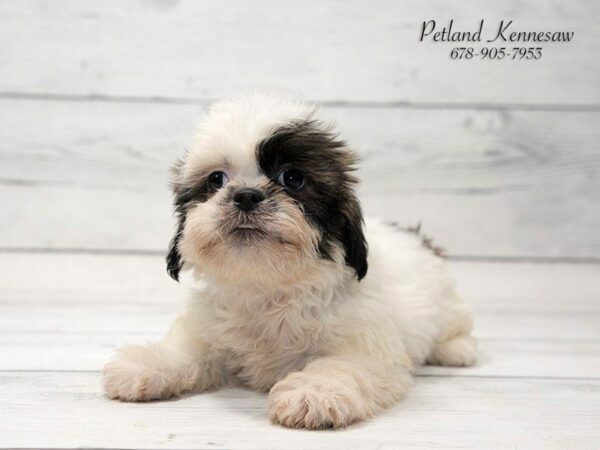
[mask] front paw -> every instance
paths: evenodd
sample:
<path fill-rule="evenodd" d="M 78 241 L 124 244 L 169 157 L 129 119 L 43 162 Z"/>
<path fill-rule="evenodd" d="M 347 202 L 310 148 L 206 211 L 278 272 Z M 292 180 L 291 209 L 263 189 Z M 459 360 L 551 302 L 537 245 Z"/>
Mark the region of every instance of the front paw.
<path fill-rule="evenodd" d="M 153 367 L 143 362 L 143 357 L 146 349 L 142 347 L 127 347 L 111 361 L 104 366 L 103 373 L 103 383 L 106 394 L 109 398 L 125 401 L 147 401 L 167 398 L 179 394 L 169 388 L 165 374 Z M 137 356 L 134 358 L 130 355 Z"/>
<path fill-rule="evenodd" d="M 344 427 L 358 420 L 365 418 L 368 414 L 357 394 L 341 381 L 334 378 L 299 373 L 295 373 L 274 385 L 269 394 L 269 406 L 270 420 L 274 423 L 293 428 L 300 428 L 315 429 Z"/>

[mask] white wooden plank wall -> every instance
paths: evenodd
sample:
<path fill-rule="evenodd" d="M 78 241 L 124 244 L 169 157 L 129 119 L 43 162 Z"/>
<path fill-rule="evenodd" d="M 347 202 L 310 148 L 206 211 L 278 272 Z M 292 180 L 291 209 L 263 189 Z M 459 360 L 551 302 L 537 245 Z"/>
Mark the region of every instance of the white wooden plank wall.
<path fill-rule="evenodd" d="M 597 206 L 600 190 L 598 144 L 600 137 L 597 112 L 525 111 L 323 107 L 323 116 L 337 120 L 346 139 L 364 154 L 361 174 L 363 203 L 368 213 L 409 225 L 422 221 L 426 231 L 435 236 L 453 255 L 524 256 L 597 258 L 600 254 L 600 214 Z M 168 168 L 190 142 L 196 120 L 203 115 L 204 106 L 108 102 L 25 100 L 4 99 L 0 109 L 2 150 L 0 156 L 11 163 L 0 166 L 0 197 L 11 213 L 1 216 L 0 223 L 5 232 L 0 236 L 0 246 L 71 248 L 164 249 L 172 233 L 168 184 Z M 83 203 L 95 207 L 99 214 L 91 216 Z M 137 228 L 137 233 L 123 233 L 124 228 Z"/>
<path fill-rule="evenodd" d="M 144 0 L 127 2 L 0 0 L 0 386 L 0 448 L 219 448 L 223 449 L 464 447 L 469 448 L 596 448 L 600 447 L 600 151 L 600 5 L 593 0 L 409 1 Z M 373 421 L 338 432 L 311 433 L 281 429 L 268 424 L 265 396 L 236 388 L 174 401 L 137 405 L 110 402 L 101 395 L 99 368 L 117 346 L 159 338 L 184 301 L 184 288 L 166 277 L 162 256 L 172 232 L 168 168 L 190 142 L 195 124 L 214 100 L 247 90 L 279 89 L 321 103 L 323 116 L 336 121 L 343 136 L 363 155 L 361 195 L 366 212 L 405 224 L 418 223 L 450 252 L 461 293 L 473 306 L 481 346 L 478 366 L 467 369 L 423 367 L 408 398 Z M 430 19 L 471 30 L 482 17 L 491 25 L 512 18 L 515 30 L 576 31 L 573 43 L 547 44 L 541 61 L 463 62 L 449 60 L 450 44 L 417 43 L 420 22 Z"/>
<path fill-rule="evenodd" d="M 2 2 L 0 35 L 4 59 L 0 72 L 4 91 L 22 94 L 119 96 L 126 97 L 190 99 L 218 98 L 249 89 L 281 88 L 315 100 L 338 102 L 411 102 L 438 104 L 580 105 L 597 106 L 599 98 L 597 70 L 599 36 L 596 22 L 600 9 L 595 1 L 519 0 L 372 1 L 310 0 L 304 2 L 224 0 L 195 1 L 155 0 L 107 3 L 103 2 L 33 0 L 21 2 Z M 547 50 L 544 63 L 493 64 L 459 64 L 447 58 L 452 45 L 417 44 L 421 21 L 435 19 L 441 24 L 454 19 L 458 29 L 473 30 L 482 18 L 494 24 L 505 18 L 515 19 L 515 31 L 577 31 L 573 45 L 553 44 Z"/>
<path fill-rule="evenodd" d="M 79 247 L 163 249 L 172 230 L 168 217 L 167 167 L 190 142 L 193 125 L 213 99 L 251 89 L 278 88 L 324 103 L 324 116 L 335 119 L 347 140 L 363 154 L 364 206 L 369 213 L 410 225 L 422 220 L 425 229 L 446 246 L 450 254 L 474 257 L 552 257 L 598 259 L 600 216 L 597 206 L 600 189 L 598 162 L 600 81 L 597 77 L 600 35 L 594 21 L 599 10 L 597 2 L 518 1 L 496 2 L 357 2 L 309 1 L 296 6 L 289 2 L 146 1 L 125 3 L 24 1 L 0 3 L 0 119 L 0 157 L 9 162 L 0 168 L 0 196 L 8 211 L 0 219 L 4 230 L 0 246 L 75 248 Z M 502 17 L 512 17 L 517 29 L 576 30 L 574 42 L 548 45 L 541 61 L 463 62 L 448 59 L 451 44 L 416 43 L 420 22 L 432 17 L 442 23 L 454 17 L 456 25 L 476 23 L 479 16 L 488 19 L 490 29 Z M 134 236 L 120 232 L 123 227 L 146 222 L 145 232 Z M 94 204 L 103 212 L 93 219 L 77 204 Z"/>

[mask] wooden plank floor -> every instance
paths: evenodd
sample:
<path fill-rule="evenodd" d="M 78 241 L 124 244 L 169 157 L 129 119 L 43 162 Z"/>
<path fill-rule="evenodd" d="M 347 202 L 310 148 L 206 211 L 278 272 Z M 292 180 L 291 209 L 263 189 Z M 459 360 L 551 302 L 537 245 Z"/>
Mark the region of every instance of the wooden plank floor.
<path fill-rule="evenodd" d="M 462 293 L 473 306 L 477 320 L 476 334 L 481 342 L 479 364 L 469 369 L 426 367 L 419 371 L 414 387 L 403 402 L 369 422 L 342 431 L 308 432 L 287 430 L 268 423 L 265 395 L 235 388 L 164 402 L 131 405 L 107 400 L 102 394 L 99 369 L 118 345 L 160 338 L 183 301 L 185 287 L 177 285 L 165 275 L 161 256 L 6 253 L 0 255 L 0 382 L 3 388 L 0 416 L 0 447 L 38 448 L 52 447 L 256 449 L 301 448 L 360 448 L 444 447 L 595 448 L 600 440 L 600 326 L 600 265 L 452 262 Z"/>

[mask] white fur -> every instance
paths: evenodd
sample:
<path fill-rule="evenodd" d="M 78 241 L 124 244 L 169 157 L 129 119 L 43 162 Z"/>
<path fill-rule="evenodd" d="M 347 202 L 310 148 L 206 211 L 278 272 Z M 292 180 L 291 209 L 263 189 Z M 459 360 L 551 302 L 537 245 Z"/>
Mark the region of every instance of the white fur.
<path fill-rule="evenodd" d="M 377 221 L 366 221 L 366 235 L 369 246 L 368 275 L 358 283 L 352 270 L 345 265 L 342 248 L 336 248 L 332 260 L 325 260 L 307 249 L 315 247 L 311 229 L 289 211 L 271 228 L 293 241 L 283 250 L 274 246 L 238 254 L 217 239 L 209 253 L 198 250 L 204 240 L 213 238 L 220 214 L 215 202 L 209 201 L 192 209 L 181 248 L 187 264 L 198 272 L 198 290 L 165 339 L 148 347 L 126 347 L 104 368 L 104 385 L 109 398 L 133 401 L 167 398 L 188 391 L 201 391 L 237 381 L 256 390 L 269 391 L 270 420 L 286 426 L 311 428 L 340 427 L 368 417 L 399 400 L 411 384 L 412 373 L 424 362 L 456 366 L 471 365 L 475 359 L 475 342 L 470 335 L 473 320 L 457 296 L 443 259 L 434 255 L 415 234 L 394 230 Z M 283 98 L 252 96 L 219 104 L 213 108 L 176 181 L 191 184 L 201 169 L 225 167 L 232 183 L 259 185 L 265 182 L 253 157 L 256 143 L 281 125 L 313 115 L 313 108 Z"/>

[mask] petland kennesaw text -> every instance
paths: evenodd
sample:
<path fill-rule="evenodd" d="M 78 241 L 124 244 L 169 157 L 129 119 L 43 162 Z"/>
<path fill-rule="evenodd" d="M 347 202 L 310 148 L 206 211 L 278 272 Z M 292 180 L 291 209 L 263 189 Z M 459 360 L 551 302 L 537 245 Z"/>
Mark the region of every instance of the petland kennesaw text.
<path fill-rule="evenodd" d="M 494 42 L 568 42 L 572 40 L 574 36 L 574 31 L 567 32 L 563 31 L 513 31 L 512 27 L 513 21 L 508 21 L 502 20 L 497 27 L 494 27 L 488 38 L 485 42 L 489 43 Z M 424 21 L 422 25 L 421 32 L 420 41 L 422 41 L 427 37 L 435 42 L 482 42 L 482 35 L 484 32 L 484 21 L 482 18 L 477 29 L 473 31 L 453 31 L 454 21 L 450 19 L 449 26 L 438 29 L 435 20 Z"/>

